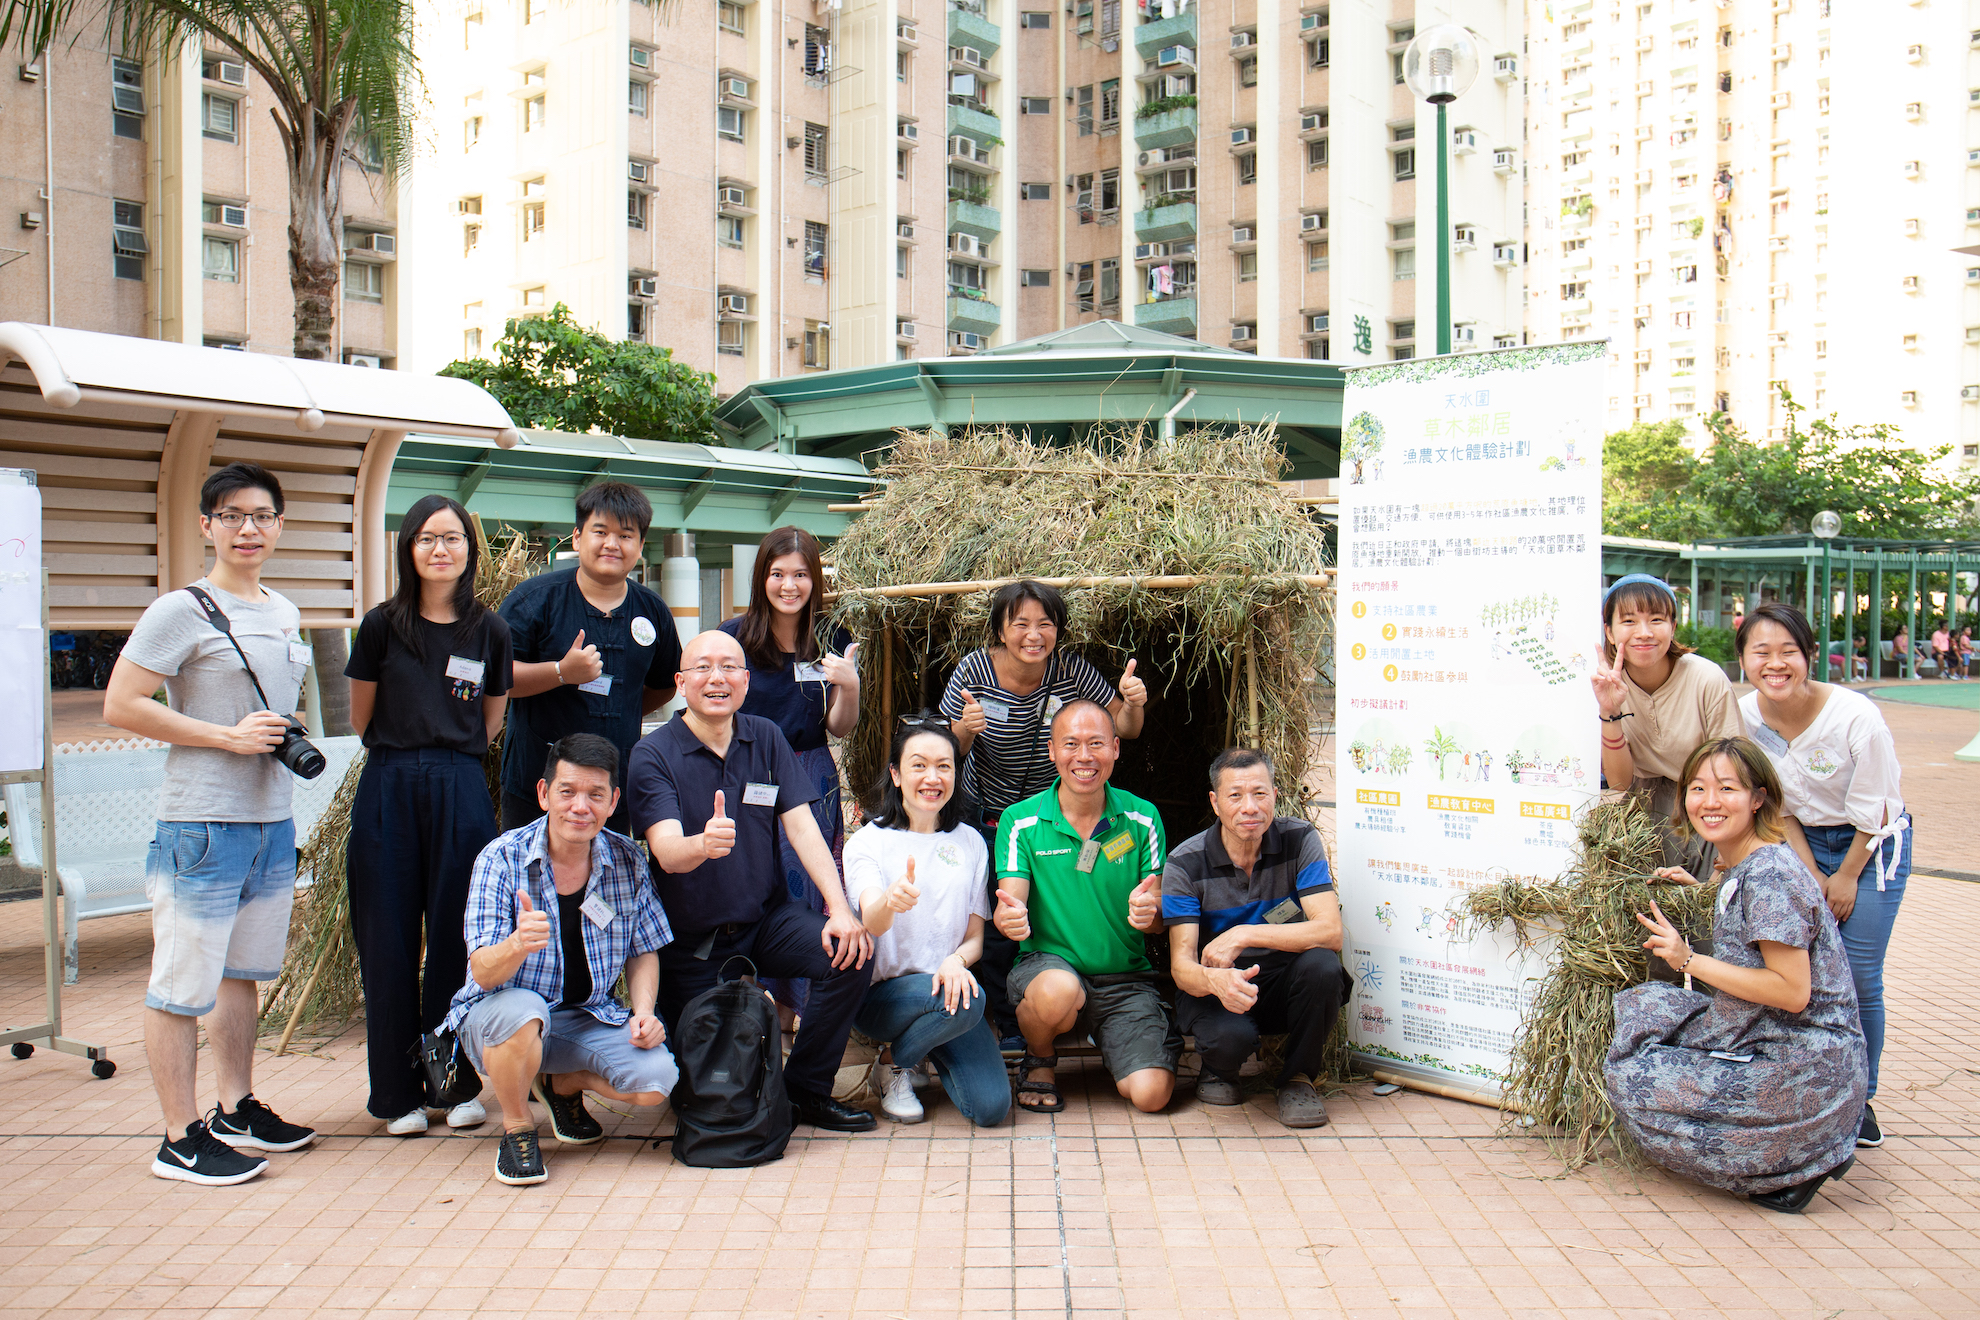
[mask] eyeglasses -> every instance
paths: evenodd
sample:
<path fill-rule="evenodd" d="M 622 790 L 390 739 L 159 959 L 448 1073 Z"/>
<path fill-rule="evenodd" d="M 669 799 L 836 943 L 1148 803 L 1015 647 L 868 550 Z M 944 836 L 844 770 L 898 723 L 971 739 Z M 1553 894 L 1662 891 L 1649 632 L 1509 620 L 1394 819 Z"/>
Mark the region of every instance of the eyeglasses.
<path fill-rule="evenodd" d="M 250 517 L 257 528 L 263 530 L 271 529 L 280 521 L 281 515 L 275 512 L 263 510 L 248 515 L 233 511 L 224 512 L 210 516 L 210 521 L 230 531 L 238 531 Z"/>
<path fill-rule="evenodd" d="M 463 548 L 467 542 L 467 537 L 460 533 L 433 534 L 429 533 L 420 533 L 413 538 L 414 546 L 422 550 L 431 550 L 437 545 L 441 545 L 451 551 Z"/>
<path fill-rule="evenodd" d="M 900 715 L 897 722 L 904 727 L 911 728 L 946 729 L 950 727 L 950 722 L 945 718 L 935 714 L 925 715 Z"/>
<path fill-rule="evenodd" d="M 687 676 L 704 680 L 713 675 L 719 675 L 724 678 L 733 678 L 746 672 L 748 667 L 742 664 L 726 663 L 719 666 L 711 666 L 705 663 L 681 671 Z"/>

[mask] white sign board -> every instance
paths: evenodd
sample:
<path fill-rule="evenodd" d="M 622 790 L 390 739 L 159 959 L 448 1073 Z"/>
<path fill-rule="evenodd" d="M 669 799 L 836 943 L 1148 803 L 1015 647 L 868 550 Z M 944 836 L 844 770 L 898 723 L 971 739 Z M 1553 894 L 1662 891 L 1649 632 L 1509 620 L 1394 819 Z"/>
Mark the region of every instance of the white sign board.
<path fill-rule="evenodd" d="M 1345 961 L 1356 978 L 1352 1043 L 1365 1062 L 1401 1077 L 1496 1097 L 1539 956 L 1522 954 L 1506 932 L 1465 935 L 1455 907 L 1464 890 L 1511 876 L 1557 877 L 1571 860 L 1575 818 L 1599 788 L 1599 731 L 1588 677 L 1599 656 L 1601 438 L 1605 341 L 1387 363 L 1346 372 L 1336 623 L 1338 885 L 1348 937 Z"/>

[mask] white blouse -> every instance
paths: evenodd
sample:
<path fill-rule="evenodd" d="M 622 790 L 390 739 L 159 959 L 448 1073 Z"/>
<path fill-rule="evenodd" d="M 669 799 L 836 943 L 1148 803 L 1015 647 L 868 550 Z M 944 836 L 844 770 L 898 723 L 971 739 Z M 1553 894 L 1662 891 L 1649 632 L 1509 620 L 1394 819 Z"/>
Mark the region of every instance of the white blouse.
<path fill-rule="evenodd" d="M 1784 789 L 1786 810 L 1803 825 L 1828 826 L 1848 824 L 1865 833 L 1877 836 L 1902 817 L 1901 772 L 1892 737 L 1875 701 L 1855 691 L 1831 685 L 1825 703 L 1808 728 L 1790 742 L 1763 722 L 1757 691 L 1740 698 L 1739 708 L 1747 734 L 1767 752 Z"/>

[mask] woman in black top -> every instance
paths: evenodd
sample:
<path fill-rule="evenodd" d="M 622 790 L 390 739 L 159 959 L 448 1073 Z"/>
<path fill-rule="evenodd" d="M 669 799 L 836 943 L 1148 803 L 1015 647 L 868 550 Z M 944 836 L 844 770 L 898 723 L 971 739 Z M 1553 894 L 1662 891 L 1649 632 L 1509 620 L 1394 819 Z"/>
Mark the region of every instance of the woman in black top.
<path fill-rule="evenodd" d="M 351 915 L 366 1005 L 370 1092 L 367 1109 L 395 1135 L 417 1135 L 428 1128 L 416 1048 L 420 1033 L 437 1029 L 468 972 L 463 921 L 475 857 L 499 833 L 482 761 L 490 740 L 501 729 L 511 677 L 511 637 L 506 623 L 477 600 L 472 590 L 480 553 L 461 504 L 435 494 L 418 500 L 401 521 L 397 550 L 398 586 L 392 599 L 363 618 L 346 672 L 351 681 L 351 715 L 368 751 L 352 809 L 347 865 Z M 479 1101 L 469 1101 L 448 1112 L 449 1127 L 472 1127 L 486 1118 Z"/>

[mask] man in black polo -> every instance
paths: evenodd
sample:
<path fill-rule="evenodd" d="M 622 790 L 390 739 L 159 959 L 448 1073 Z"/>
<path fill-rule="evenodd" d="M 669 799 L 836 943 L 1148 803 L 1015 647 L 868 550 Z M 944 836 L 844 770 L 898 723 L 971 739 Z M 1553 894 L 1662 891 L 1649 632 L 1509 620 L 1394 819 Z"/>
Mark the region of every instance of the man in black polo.
<path fill-rule="evenodd" d="M 1324 1048 L 1353 982 L 1340 963 L 1343 926 L 1321 836 L 1305 819 L 1277 818 L 1272 761 L 1262 752 L 1234 747 L 1221 753 L 1210 766 L 1211 800 L 1218 824 L 1170 850 L 1162 882 L 1162 911 L 1169 933 L 1179 1029 L 1194 1036 L 1202 1064 L 1197 1098 L 1215 1105 L 1241 1105 L 1239 1071 L 1265 1034 L 1286 1033 L 1285 1060 L 1275 1081 L 1279 1121 L 1291 1128 L 1325 1125 L 1327 1112 L 1313 1080 L 1323 1074 Z"/>
<path fill-rule="evenodd" d="M 536 794 L 549 745 L 576 732 L 598 734 L 617 746 L 623 765 L 641 736 L 641 718 L 672 700 L 681 644 L 669 608 L 656 593 L 628 578 L 639 559 L 652 514 L 650 503 L 635 487 L 606 481 L 585 490 L 577 497 L 574 541 L 578 566 L 534 576 L 512 591 L 498 611 L 510 626 L 513 648 L 513 673 L 502 767 L 502 827 L 508 832 L 543 816 Z M 615 832 L 630 833 L 628 800 L 624 798 L 606 825 Z"/>
<path fill-rule="evenodd" d="M 687 708 L 641 741 L 632 752 L 627 785 L 634 825 L 649 843 L 654 881 L 676 938 L 661 953 L 660 1016 L 671 1032 L 686 1002 L 713 985 L 725 961 L 740 954 L 762 975 L 810 979 L 811 995 L 784 1072 L 798 1121 L 837 1131 L 866 1131 L 876 1126 L 872 1114 L 837 1103 L 831 1093 L 854 1017 L 870 981 L 871 938 L 844 896 L 838 873 L 809 807 L 816 793 L 775 723 L 739 712 L 748 690 L 748 666 L 741 646 L 727 633 L 710 630 L 687 644 L 677 677 Z M 823 916 L 791 898 L 779 861 L 778 822 L 826 903 Z"/>

